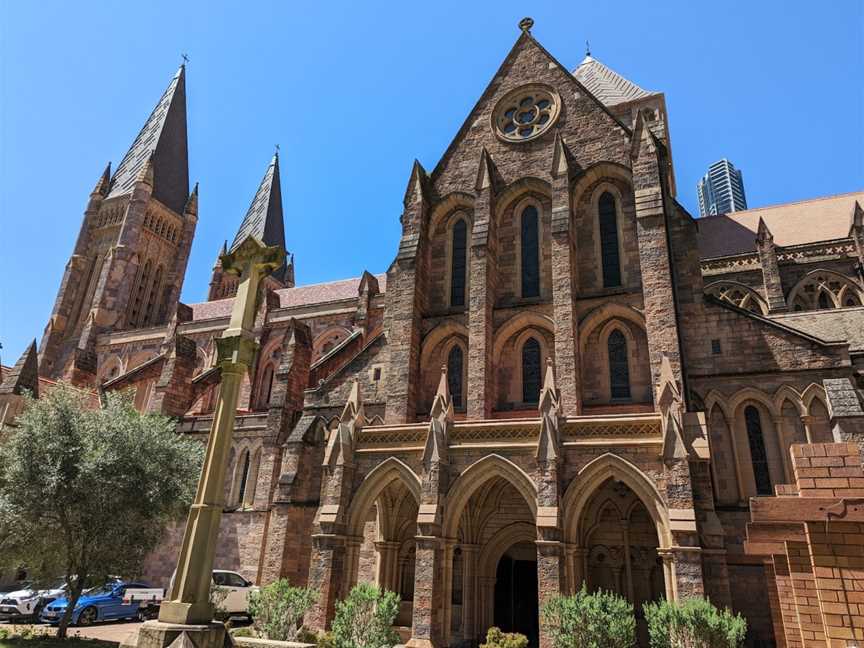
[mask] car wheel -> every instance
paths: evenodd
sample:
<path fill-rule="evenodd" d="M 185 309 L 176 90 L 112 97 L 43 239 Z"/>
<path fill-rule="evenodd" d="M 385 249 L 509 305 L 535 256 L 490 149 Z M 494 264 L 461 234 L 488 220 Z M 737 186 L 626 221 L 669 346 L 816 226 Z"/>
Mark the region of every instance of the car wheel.
<path fill-rule="evenodd" d="M 94 607 L 87 607 L 80 613 L 78 618 L 77 625 L 82 626 L 89 626 L 96 620 L 97 612 Z"/>

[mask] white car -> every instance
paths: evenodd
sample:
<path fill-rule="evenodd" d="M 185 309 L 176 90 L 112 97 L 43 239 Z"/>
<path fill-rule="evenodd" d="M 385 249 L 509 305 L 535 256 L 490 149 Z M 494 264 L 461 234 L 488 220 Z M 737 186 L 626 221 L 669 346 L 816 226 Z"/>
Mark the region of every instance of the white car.
<path fill-rule="evenodd" d="M 248 605 L 250 592 L 259 591 L 259 587 L 255 585 L 236 572 L 225 570 L 214 569 L 212 573 L 212 587 L 222 589 L 226 591 L 225 599 L 220 602 L 220 607 L 230 616 L 249 616 Z M 167 592 L 172 592 L 176 572 L 172 575 Z"/>
<path fill-rule="evenodd" d="M 250 593 L 259 589 L 259 588 L 239 574 L 232 571 L 213 569 L 213 585 L 220 588 L 227 590 L 227 594 L 221 605 L 229 616 L 249 616 L 248 606 Z"/>
<path fill-rule="evenodd" d="M 65 580 L 59 580 L 49 585 L 48 589 L 36 590 L 33 586 L 0 595 L 0 620 L 18 620 L 24 618 L 38 618 L 43 607 L 56 599 L 64 597 L 67 589 Z"/>

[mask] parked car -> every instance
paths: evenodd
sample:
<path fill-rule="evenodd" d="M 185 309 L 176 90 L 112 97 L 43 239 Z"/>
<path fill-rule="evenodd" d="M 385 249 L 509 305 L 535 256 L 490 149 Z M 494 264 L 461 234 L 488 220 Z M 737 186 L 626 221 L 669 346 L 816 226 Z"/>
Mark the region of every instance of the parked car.
<path fill-rule="evenodd" d="M 88 590 L 81 595 L 72 613 L 71 624 L 85 626 L 98 621 L 125 619 L 134 619 L 138 617 L 140 601 L 134 600 L 124 603 L 124 597 L 127 588 L 149 588 L 147 584 L 139 582 L 110 581 L 104 585 Z M 45 606 L 40 617 L 41 621 L 51 624 L 58 624 L 63 616 L 68 605 L 68 599 L 60 598 Z"/>
<path fill-rule="evenodd" d="M 44 606 L 65 595 L 67 585 L 64 579 L 51 583 L 47 589 L 38 589 L 34 584 L 26 583 L 15 591 L 8 592 L 0 595 L 0 620 L 16 621 L 29 618 L 38 619 Z"/>
<path fill-rule="evenodd" d="M 226 589 L 227 594 L 221 605 L 229 616 L 249 616 L 248 605 L 250 593 L 260 589 L 238 573 L 231 571 L 213 569 L 213 584 L 218 587 Z"/>

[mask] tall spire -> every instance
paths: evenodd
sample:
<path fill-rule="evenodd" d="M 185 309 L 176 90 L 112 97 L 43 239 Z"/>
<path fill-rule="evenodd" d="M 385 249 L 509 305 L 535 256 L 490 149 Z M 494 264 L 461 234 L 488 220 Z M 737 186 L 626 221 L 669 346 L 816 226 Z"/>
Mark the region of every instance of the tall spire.
<path fill-rule="evenodd" d="M 112 179 L 108 198 L 131 193 L 143 167 L 152 157 L 154 189 L 153 196 L 178 214 L 182 214 L 189 192 L 185 78 L 185 66 L 181 65 L 118 167 Z"/>
<path fill-rule="evenodd" d="M 250 234 L 254 235 L 268 246 L 276 245 L 285 250 L 285 238 L 282 205 L 278 149 L 273 155 L 252 202 L 239 228 L 230 249 L 235 249 Z M 284 279 L 287 268 L 286 263 L 273 274 L 279 281 Z"/>

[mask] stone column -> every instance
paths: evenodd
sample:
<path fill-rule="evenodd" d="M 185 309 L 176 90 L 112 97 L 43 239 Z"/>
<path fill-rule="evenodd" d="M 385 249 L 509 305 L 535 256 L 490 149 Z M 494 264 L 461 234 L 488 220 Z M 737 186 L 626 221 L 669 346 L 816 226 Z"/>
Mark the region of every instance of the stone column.
<path fill-rule="evenodd" d="M 218 357 L 222 378 L 220 393 L 209 437 L 204 463 L 195 498 L 190 510 L 173 583 L 168 599 L 160 606 L 159 621 L 142 627 L 139 636 L 140 645 L 163 646 L 172 641 L 179 625 L 184 632 L 201 633 L 199 643 L 217 641 L 221 631 L 209 629 L 213 614 L 210 597 L 213 563 L 224 501 L 224 481 L 231 443 L 239 389 L 244 375 L 253 364 L 257 349 L 251 329 L 254 319 L 258 286 L 263 277 L 283 263 L 284 252 L 277 247 L 265 247 L 251 235 L 231 253 L 222 259 L 226 271 L 239 274 L 240 281 L 228 327 L 217 341 Z"/>
<path fill-rule="evenodd" d="M 758 225 L 756 244 L 763 276 L 764 293 L 770 312 L 782 312 L 787 310 L 781 279 L 777 254 L 772 235 L 764 220 L 760 217 Z"/>
<path fill-rule="evenodd" d="M 564 566 L 563 543 L 556 541 L 537 540 L 538 595 L 541 611 L 543 604 L 555 596 L 564 594 Z M 551 648 L 553 644 L 551 637 L 542 623 L 540 623 L 540 648 Z"/>
<path fill-rule="evenodd" d="M 441 538 L 432 536 L 416 536 L 415 577 L 412 636 L 408 644 L 409 648 L 440 648 L 442 644 L 443 600 L 443 543 Z"/>
<path fill-rule="evenodd" d="M 556 133 L 553 157 L 552 179 L 552 217 L 551 221 L 552 277 L 552 291 L 555 344 L 555 365 L 557 372 L 557 382 L 561 395 L 563 415 L 578 415 L 581 409 L 581 369 L 577 317 L 574 304 L 575 286 L 578 280 L 577 265 L 574 261 L 576 248 L 575 229 L 572 224 L 571 198 L 569 184 L 568 152 L 560 135 Z"/>
<path fill-rule="evenodd" d="M 487 631 L 494 623 L 494 593 L 496 581 L 496 577 L 482 577 L 479 579 L 480 587 L 480 602 L 478 608 L 481 612 L 480 621 L 477 628 L 479 634 L 484 638 Z"/>
<path fill-rule="evenodd" d="M 473 643 L 477 635 L 478 609 L 477 582 L 477 566 L 479 550 L 479 545 L 471 544 L 462 544 L 463 584 L 462 620 L 463 636 L 464 640 Z"/>
<path fill-rule="evenodd" d="M 343 594 L 346 571 L 349 567 L 346 558 L 346 540 L 344 536 L 333 534 L 317 534 L 312 536 L 313 546 L 309 577 L 309 587 L 318 593 L 317 601 L 304 618 L 304 625 L 314 631 L 325 631 L 335 613 L 335 603 Z"/>
<path fill-rule="evenodd" d="M 673 575 L 675 587 L 676 599 L 681 600 L 694 597 L 705 597 L 702 569 L 702 550 L 698 547 L 678 547 L 671 548 L 673 560 Z"/>
<path fill-rule="evenodd" d="M 455 542 L 449 539 L 444 541 L 442 587 L 443 618 L 442 619 L 442 644 L 447 647 L 450 642 L 452 630 L 452 597 L 453 567 Z"/>
<path fill-rule="evenodd" d="M 469 268 L 470 272 L 468 326 L 469 334 L 468 375 L 468 405 L 467 418 L 472 419 L 487 419 L 491 417 L 494 394 L 494 379 L 492 363 L 493 324 L 492 317 L 495 298 L 497 269 L 496 246 L 496 222 L 494 184 L 494 166 L 487 152 L 482 150 L 476 186 L 474 209 L 474 219 L 470 241 Z"/>

